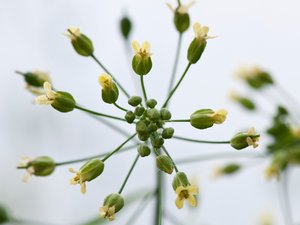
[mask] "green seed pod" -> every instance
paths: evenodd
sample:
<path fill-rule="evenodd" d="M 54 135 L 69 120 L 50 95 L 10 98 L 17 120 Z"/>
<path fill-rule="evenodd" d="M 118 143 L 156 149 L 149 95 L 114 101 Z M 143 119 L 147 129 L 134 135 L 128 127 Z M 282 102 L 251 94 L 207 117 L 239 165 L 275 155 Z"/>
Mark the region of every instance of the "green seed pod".
<path fill-rule="evenodd" d="M 158 133 L 154 133 L 151 137 L 151 143 L 154 148 L 158 148 L 162 147 L 164 143 L 164 139 L 161 137 L 160 136 Z"/>
<path fill-rule="evenodd" d="M 205 39 L 194 38 L 190 45 L 188 49 L 187 58 L 190 63 L 193 64 L 197 63 L 205 49 L 207 43 Z"/>
<path fill-rule="evenodd" d="M 107 88 L 103 88 L 102 91 L 102 99 L 105 103 L 112 104 L 116 102 L 118 100 L 119 92 L 118 88 L 114 82 L 113 84 L 112 82 L 111 87 Z"/>
<path fill-rule="evenodd" d="M 188 13 L 181 13 L 177 11 L 176 11 L 174 15 L 174 24 L 178 32 L 181 33 L 185 32 L 189 27 L 190 25 L 190 18 Z"/>
<path fill-rule="evenodd" d="M 161 155 L 156 157 L 156 164 L 159 169 L 164 172 L 169 174 L 173 174 L 172 173 L 174 169 L 174 166 L 172 161 L 169 156 L 163 155 Z"/>
<path fill-rule="evenodd" d="M 125 115 L 125 120 L 130 124 L 132 124 L 134 121 L 136 117 L 134 113 L 131 111 L 127 111 Z"/>
<path fill-rule="evenodd" d="M 69 112 L 75 109 L 76 103 L 73 97 L 70 93 L 66 92 L 59 91 L 57 92 L 56 93 L 55 98 L 51 106 L 57 110 L 64 113 L 67 112 Z"/>
<path fill-rule="evenodd" d="M 233 164 L 229 164 L 225 166 L 221 169 L 221 173 L 224 174 L 229 175 L 233 174 L 237 172 L 241 169 L 241 166 L 238 164 L 231 163 Z"/>
<path fill-rule="evenodd" d="M 177 172 L 173 179 L 172 186 L 175 192 L 177 188 L 181 186 L 185 187 L 190 185 L 190 182 L 189 182 L 187 177 L 185 173 L 183 172 Z"/>
<path fill-rule="evenodd" d="M 157 105 L 157 101 L 154 99 L 151 99 L 147 100 L 146 104 L 149 108 L 153 108 Z"/>
<path fill-rule="evenodd" d="M 190 122 L 193 127 L 200 129 L 205 129 L 211 127 L 215 124 L 220 124 L 224 122 L 226 118 L 227 112 L 227 111 L 222 109 L 217 111 L 216 112 L 210 109 L 202 109 L 193 113 L 190 117 Z"/>
<path fill-rule="evenodd" d="M 66 35 L 71 39 L 71 42 L 75 50 L 79 55 L 84 56 L 89 56 L 93 55 L 94 50 L 92 41 L 85 35 L 81 33 L 79 28 L 69 28 L 67 31 Z"/>
<path fill-rule="evenodd" d="M 160 118 L 160 111 L 159 111 L 156 109 L 148 109 L 147 112 L 147 116 L 150 120 L 155 122 L 159 120 Z"/>
<path fill-rule="evenodd" d="M 138 121 L 136 125 L 136 132 L 139 134 L 147 134 L 148 132 L 147 126 L 144 121 Z"/>
<path fill-rule="evenodd" d="M 157 127 L 156 123 L 151 122 L 148 126 L 148 130 L 150 133 L 156 131 L 157 131 L 158 127 Z"/>
<path fill-rule="evenodd" d="M 152 68 L 152 61 L 150 56 L 148 57 L 144 57 L 138 54 L 134 56 L 132 62 L 132 67 L 136 74 L 143 76 L 148 74 Z"/>
<path fill-rule="evenodd" d="M 145 108 L 141 106 L 137 106 L 135 109 L 135 114 L 138 116 L 142 116 L 145 111 Z"/>
<path fill-rule="evenodd" d="M 43 87 L 43 84 L 46 82 L 51 82 L 49 75 L 47 73 L 40 71 L 32 71 L 34 72 L 29 72 L 22 74 L 24 73 L 16 72 L 23 75 L 25 80 L 28 85 L 35 87 Z"/>
<path fill-rule="evenodd" d="M 237 150 L 240 150 L 246 148 L 251 145 L 255 148 L 258 146 L 257 141 L 259 141 L 259 139 L 260 135 L 255 133 L 254 129 L 252 128 L 247 132 L 240 132 L 233 136 L 233 137 L 230 141 L 230 145 Z"/>
<path fill-rule="evenodd" d="M 37 176 L 47 176 L 51 174 L 52 174 L 55 169 L 56 166 L 54 160 L 51 158 L 47 156 L 40 156 L 29 162 L 28 163 L 27 167 L 32 167 L 34 172 L 33 174 Z"/>
<path fill-rule="evenodd" d="M 171 128 L 167 128 L 163 129 L 162 136 L 164 139 L 168 139 L 172 138 L 174 133 L 174 129 L 170 127 Z"/>
<path fill-rule="evenodd" d="M 132 97 L 128 99 L 128 104 L 134 107 L 139 105 L 142 101 L 142 98 L 139 96 L 132 96 Z"/>
<path fill-rule="evenodd" d="M 0 224 L 5 224 L 9 222 L 10 220 L 9 215 L 7 211 L 4 207 L 0 205 Z"/>
<path fill-rule="evenodd" d="M 129 18 L 125 16 L 125 17 L 122 18 L 120 22 L 120 28 L 122 35 L 124 38 L 125 39 L 127 40 L 129 37 L 131 31 L 132 25 L 132 24 Z"/>
<path fill-rule="evenodd" d="M 96 158 L 92 159 L 87 162 L 81 167 L 79 173 L 80 171 L 81 180 L 82 182 L 89 181 L 90 181 L 96 178 L 100 175 L 101 175 L 104 169 L 104 162 L 99 159 Z"/>
<path fill-rule="evenodd" d="M 145 144 L 142 144 L 138 146 L 138 152 L 141 157 L 145 157 L 150 155 L 151 151 L 149 147 Z"/>
<path fill-rule="evenodd" d="M 170 120 L 172 116 L 170 111 L 168 109 L 164 108 L 163 107 L 160 111 L 161 119 L 164 120 Z"/>

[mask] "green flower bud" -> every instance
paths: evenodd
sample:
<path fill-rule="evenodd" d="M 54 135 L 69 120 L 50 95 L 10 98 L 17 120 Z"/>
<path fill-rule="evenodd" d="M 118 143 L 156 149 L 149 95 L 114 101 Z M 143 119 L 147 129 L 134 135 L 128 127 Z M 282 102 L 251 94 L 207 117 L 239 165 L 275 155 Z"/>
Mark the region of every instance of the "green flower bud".
<path fill-rule="evenodd" d="M 255 132 L 254 128 L 250 128 L 248 132 L 241 132 L 233 136 L 233 137 L 230 141 L 230 145 L 234 148 L 238 150 L 240 150 L 245 148 L 249 146 L 253 146 L 253 148 L 259 147 L 258 146 L 257 141 L 259 141 L 259 139 L 260 135 L 255 133 Z"/>
<path fill-rule="evenodd" d="M 168 109 L 164 108 L 163 107 L 160 111 L 161 119 L 164 120 L 170 120 L 172 116 L 170 111 Z"/>
<path fill-rule="evenodd" d="M 119 91 L 111 76 L 105 73 L 101 74 L 103 75 L 100 75 L 98 80 L 100 85 L 102 86 L 102 97 L 103 101 L 109 104 L 112 104 L 116 102 L 118 98 L 119 94 Z"/>
<path fill-rule="evenodd" d="M 186 187 L 190 185 L 190 182 L 189 182 L 187 177 L 185 173 L 183 172 L 177 172 L 173 179 L 172 186 L 175 192 L 177 188 L 181 186 Z"/>
<path fill-rule="evenodd" d="M 147 134 L 148 132 L 147 126 L 144 121 L 138 121 L 136 124 L 136 132 L 139 134 Z"/>
<path fill-rule="evenodd" d="M 149 108 L 153 108 L 157 105 L 157 101 L 154 99 L 151 99 L 147 100 L 146 104 Z"/>
<path fill-rule="evenodd" d="M 0 205 L 0 224 L 4 224 L 8 223 L 10 219 L 7 211 L 4 207 Z"/>
<path fill-rule="evenodd" d="M 125 39 L 127 40 L 130 34 L 132 26 L 132 24 L 129 18 L 125 16 L 125 17 L 122 18 L 120 22 L 120 29 L 122 34 L 124 38 Z"/>
<path fill-rule="evenodd" d="M 157 131 L 158 127 L 157 127 L 156 123 L 151 122 L 148 126 L 148 130 L 150 133 L 156 131 Z"/>
<path fill-rule="evenodd" d="M 241 168 L 242 167 L 238 164 L 236 164 L 232 163 L 220 168 L 216 168 L 214 172 L 214 177 L 218 177 L 222 175 L 230 175 L 234 174 L 240 170 Z"/>
<path fill-rule="evenodd" d="M 151 137 L 151 143 L 154 148 L 158 148 L 162 147 L 164 143 L 164 139 L 161 137 L 160 136 L 158 133 L 154 133 Z"/>
<path fill-rule="evenodd" d="M 173 174 L 172 173 L 174 169 L 174 166 L 172 161 L 169 156 L 163 155 L 161 155 L 156 157 L 156 164 L 159 169 L 164 172 L 169 174 Z"/>
<path fill-rule="evenodd" d="M 36 103 L 42 105 L 50 105 L 57 110 L 61 112 L 69 112 L 73 110 L 75 108 L 76 104 L 75 100 L 74 99 L 70 93 L 60 91 L 56 92 L 52 90 L 52 87 L 50 83 L 49 82 L 45 82 L 43 86 L 44 86 L 45 94 L 37 97 L 36 99 Z"/>
<path fill-rule="evenodd" d="M 71 184 L 73 185 L 80 184 L 81 187 L 81 191 L 83 194 L 86 193 L 86 186 L 85 182 L 89 182 L 101 175 L 104 169 L 104 162 L 99 159 L 95 158 L 94 158 L 85 163 L 80 169 L 81 170 L 77 171 L 72 168 L 69 169 L 70 172 L 76 174 L 70 181 Z"/>
<path fill-rule="evenodd" d="M 160 118 L 160 112 L 156 109 L 148 109 L 147 112 L 147 117 L 152 121 L 158 121 Z"/>
<path fill-rule="evenodd" d="M 135 109 L 135 114 L 138 116 L 142 116 L 145 111 L 145 108 L 141 106 L 137 106 Z"/>
<path fill-rule="evenodd" d="M 146 134 L 138 134 L 138 136 L 139 140 L 143 141 L 147 141 L 150 136 L 150 134 L 148 133 L 144 133 Z"/>
<path fill-rule="evenodd" d="M 133 123 L 136 117 L 134 113 L 131 111 L 127 111 L 125 115 L 125 119 L 129 124 Z"/>
<path fill-rule="evenodd" d="M 79 28 L 69 28 L 67 31 L 66 35 L 71 39 L 71 42 L 75 50 L 79 55 L 84 56 L 89 56 L 93 55 L 94 50 L 92 41 L 85 35 L 81 33 Z"/>
<path fill-rule="evenodd" d="M 210 109 L 202 109 L 193 113 L 190 117 L 190 122 L 193 127 L 200 129 L 205 129 L 211 127 L 215 124 L 220 124 L 224 122 L 226 118 L 227 112 L 227 111 L 223 109 L 216 111 L 216 112 Z"/>
<path fill-rule="evenodd" d="M 49 75 L 47 73 L 40 71 L 36 70 L 38 71 L 26 72 L 28 73 L 22 73 L 17 71 L 18 74 L 23 75 L 26 82 L 29 86 L 38 87 L 43 87 L 43 84 L 46 82 L 52 83 L 51 82 Z"/>
<path fill-rule="evenodd" d="M 138 96 L 132 96 L 130 99 L 129 97 L 128 104 L 134 107 L 139 105 L 140 103 L 141 105 L 142 99 L 142 98 Z"/>
<path fill-rule="evenodd" d="M 186 13 L 182 14 L 177 11 L 176 11 L 174 15 L 174 24 L 178 32 L 181 33 L 185 32 L 189 27 L 190 25 L 190 18 L 188 13 Z"/>
<path fill-rule="evenodd" d="M 119 194 L 118 193 L 114 193 L 109 195 L 105 198 L 103 205 L 100 209 L 100 216 L 109 220 L 110 221 L 114 220 L 115 218 L 115 213 L 119 212 L 123 207 L 124 205 L 124 201 L 123 197 Z"/>
<path fill-rule="evenodd" d="M 174 129 L 170 127 L 171 128 L 167 128 L 163 129 L 162 136 L 164 139 L 168 139 L 172 138 L 174 133 Z"/>
<path fill-rule="evenodd" d="M 256 109 L 256 107 L 253 101 L 250 99 L 246 97 L 239 96 L 239 95 L 233 92 L 230 94 L 230 98 L 241 105 L 244 108 L 250 111 L 252 111 Z"/>
<path fill-rule="evenodd" d="M 143 144 L 142 144 L 138 146 L 138 152 L 141 157 L 145 157 L 150 155 L 151 151 L 149 147 L 147 145 Z"/>
<path fill-rule="evenodd" d="M 135 41 L 133 41 L 132 44 L 132 46 L 135 52 L 135 56 L 133 58 L 132 63 L 132 67 L 136 74 L 141 75 L 145 75 L 149 73 L 152 67 L 152 61 L 150 55 L 151 55 L 150 50 L 150 44 L 147 42 L 143 42 L 142 47 L 140 47 L 139 43 Z"/>
<path fill-rule="evenodd" d="M 160 120 L 156 122 L 157 127 L 159 128 L 163 128 L 164 123 L 165 125 L 164 121 Z"/>

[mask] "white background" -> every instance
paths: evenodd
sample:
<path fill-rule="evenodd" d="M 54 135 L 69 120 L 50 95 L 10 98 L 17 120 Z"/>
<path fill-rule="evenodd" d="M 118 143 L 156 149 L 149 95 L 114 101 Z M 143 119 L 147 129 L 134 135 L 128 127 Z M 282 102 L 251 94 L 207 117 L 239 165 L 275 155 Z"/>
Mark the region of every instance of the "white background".
<path fill-rule="evenodd" d="M 34 69 L 40 69 L 50 72 L 55 85 L 59 89 L 73 93 L 74 98 L 92 109 L 121 116 L 118 110 L 102 102 L 97 77 L 102 71 L 91 59 L 78 56 L 63 33 L 68 26 L 77 26 L 92 39 L 95 47 L 95 53 L 102 61 L 131 92 L 135 91 L 128 65 L 125 48 L 118 30 L 118 21 L 126 11 L 134 22 L 133 39 L 150 41 L 152 45 L 153 70 L 145 79 L 148 95 L 163 103 L 174 57 L 177 35 L 173 27 L 171 14 L 164 1 L 118 0 L 103 1 L 87 0 L 50 0 L 0 0 L 0 41 L 1 45 L 0 64 L 1 85 L 0 92 L 1 111 L 0 122 L 0 202 L 8 206 L 15 217 L 48 222 L 52 224 L 77 224 L 85 220 L 96 216 L 105 196 L 112 192 L 117 191 L 135 155 L 135 151 L 114 157 L 106 163 L 105 173 L 99 178 L 87 185 L 88 191 L 85 196 L 80 195 L 78 186 L 69 186 L 70 175 L 66 167 L 59 168 L 52 176 L 45 178 L 33 177 L 27 185 L 21 182 L 23 172 L 15 169 L 20 157 L 24 155 L 30 156 L 49 155 L 60 161 L 77 158 L 108 151 L 114 148 L 125 138 L 80 112 L 61 114 L 49 107 L 32 105 L 33 96 L 24 89 L 25 84 L 20 76 L 15 74 L 15 70 L 28 71 Z M 198 138 L 214 140 L 228 139 L 240 129 L 254 126 L 262 133 L 269 121 L 268 116 L 274 109 L 272 102 L 256 94 L 249 95 L 258 99 L 265 113 L 249 114 L 228 101 L 227 93 L 233 86 L 246 94 L 252 93 L 232 77 L 236 67 L 243 63 L 257 63 L 272 73 L 278 83 L 289 91 L 292 96 L 297 97 L 299 92 L 299 62 L 300 52 L 299 11 L 300 5 L 298 0 L 253 0 L 249 1 L 233 0 L 200 0 L 190 11 L 192 22 L 196 21 L 210 26 L 212 35 L 218 35 L 217 39 L 209 40 L 206 50 L 200 62 L 191 68 L 188 75 L 175 95 L 171 107 L 173 118 L 188 118 L 193 111 L 202 108 L 228 108 L 229 114 L 226 123 L 201 132 L 185 124 L 175 124 L 176 134 Z M 198 209 L 192 210 L 187 207 L 178 211 L 173 204 L 175 196 L 171 187 L 171 177 L 167 179 L 166 189 L 167 197 L 165 204 L 169 211 L 186 224 L 237 225 L 248 225 L 257 224 L 261 214 L 265 212 L 271 213 L 277 225 L 284 224 L 278 199 L 276 182 L 265 182 L 263 171 L 268 162 L 252 167 L 233 177 L 215 181 L 210 178 L 213 167 L 229 161 L 220 160 L 179 166 L 190 176 L 197 179 L 201 190 Z M 170 140 L 166 145 L 175 159 L 215 152 L 229 152 L 239 154 L 228 146 L 197 145 Z M 140 160 L 137 167 L 124 191 L 124 196 L 140 188 L 154 188 L 154 163 L 151 157 Z M 296 214 L 300 209 L 299 181 L 299 170 L 293 168 L 289 187 L 293 212 L 295 221 L 300 221 L 300 216 Z M 186 50 L 194 35 L 191 29 L 184 35 L 183 48 L 179 68 L 180 74 L 186 65 Z M 154 206 L 152 201 L 136 224 L 151 224 Z M 129 207 L 111 224 L 123 224 L 133 211 L 134 207 Z M 259 150 L 248 149 L 243 152 L 260 153 L 269 140 L 263 135 Z M 274 90 L 267 90 L 266 95 L 270 98 L 280 101 Z M 134 132 L 133 126 L 122 124 L 129 132 Z M 126 101 L 124 97 L 120 97 L 120 104 L 125 105 Z"/>

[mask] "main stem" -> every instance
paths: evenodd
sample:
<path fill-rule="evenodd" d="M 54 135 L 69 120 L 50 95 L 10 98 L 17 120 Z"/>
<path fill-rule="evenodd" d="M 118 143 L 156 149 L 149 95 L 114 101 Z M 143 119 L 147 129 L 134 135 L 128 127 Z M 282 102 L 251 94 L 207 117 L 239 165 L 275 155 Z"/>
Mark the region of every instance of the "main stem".
<path fill-rule="evenodd" d="M 157 184 L 156 191 L 156 196 L 155 213 L 155 218 L 154 225 L 161 225 L 162 223 L 162 215 L 163 217 L 162 208 L 162 199 L 163 181 L 163 175 L 161 171 L 157 170 L 156 179 L 156 186 Z"/>
<path fill-rule="evenodd" d="M 119 191 L 117 192 L 120 194 L 121 194 L 131 174 L 134 168 L 135 167 L 140 155 L 138 153 L 127 175 Z"/>
<path fill-rule="evenodd" d="M 82 111 L 95 115 L 109 118 L 123 121 L 127 121 L 125 119 L 118 117 L 105 114 L 97 112 L 81 107 L 77 105 L 76 104 L 75 108 Z"/>
<path fill-rule="evenodd" d="M 177 68 L 178 66 L 179 54 L 180 56 L 180 51 L 182 40 L 182 33 L 179 33 L 179 36 L 177 45 L 175 58 L 170 81 L 168 91 L 169 94 L 172 89 L 174 84 Z M 178 2 L 179 7 L 180 6 L 180 2 Z"/>
<path fill-rule="evenodd" d="M 279 184 L 279 191 L 278 189 L 279 194 L 279 198 L 281 205 L 283 215 L 285 222 L 286 225 L 293 225 L 293 221 L 292 216 L 290 204 L 288 192 L 288 171 L 283 171 L 282 174 L 282 179 Z"/>
<path fill-rule="evenodd" d="M 142 75 L 140 75 L 141 86 L 142 88 L 144 99 L 146 105 L 147 99 L 147 95 L 144 83 L 144 76 Z"/>
<path fill-rule="evenodd" d="M 105 161 L 110 157 L 117 152 L 128 142 L 135 137 L 137 133 L 134 134 L 125 141 L 119 146 L 105 157 L 101 160 L 104 162 Z"/>
<path fill-rule="evenodd" d="M 189 62 L 185 70 L 180 79 L 176 85 L 169 94 L 168 97 L 162 107 L 167 107 L 168 103 L 173 95 L 176 91 L 179 86 L 187 73 L 189 69 L 192 64 L 190 63 Z"/>
<path fill-rule="evenodd" d="M 175 139 L 186 141 L 200 143 L 215 144 L 230 144 L 230 141 L 214 141 L 200 140 L 187 138 L 178 136 L 173 136 L 174 140 Z"/>
<path fill-rule="evenodd" d="M 112 77 L 115 82 L 119 87 L 123 93 L 124 93 L 127 98 L 131 97 L 130 96 L 123 86 L 120 84 L 112 74 L 113 73 L 110 73 L 106 67 L 100 62 L 94 54 L 91 55 L 91 56 L 100 67 L 107 73 L 111 76 L 112 76 Z"/>

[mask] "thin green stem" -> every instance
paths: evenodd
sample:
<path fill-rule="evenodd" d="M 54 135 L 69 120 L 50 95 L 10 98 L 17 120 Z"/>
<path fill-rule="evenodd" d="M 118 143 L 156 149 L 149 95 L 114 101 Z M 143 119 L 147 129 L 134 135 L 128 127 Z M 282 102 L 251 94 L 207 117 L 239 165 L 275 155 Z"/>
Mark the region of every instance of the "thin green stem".
<path fill-rule="evenodd" d="M 163 181 L 163 176 L 161 171 L 157 170 L 156 181 L 156 197 L 155 212 L 155 216 L 154 225 L 161 225 L 162 223 L 162 218 L 163 214 L 162 209 L 162 199 Z"/>
<path fill-rule="evenodd" d="M 115 102 L 116 103 L 113 103 L 116 107 L 123 111 L 127 112 L 128 110 L 122 107 Z"/>
<path fill-rule="evenodd" d="M 179 119 L 175 120 L 167 120 L 163 122 L 190 122 L 190 119 Z"/>
<path fill-rule="evenodd" d="M 179 0 L 177 0 L 178 6 L 181 6 L 181 1 Z"/>
<path fill-rule="evenodd" d="M 174 161 L 177 165 L 182 164 L 193 163 L 203 161 L 207 161 L 212 160 L 230 158 L 228 159 L 237 158 L 262 158 L 266 157 L 266 155 L 260 154 L 259 155 L 255 154 L 248 154 L 242 153 L 244 154 L 232 153 L 216 153 L 212 154 L 208 154 L 199 156 L 194 156 L 192 157 L 175 160 Z"/>
<path fill-rule="evenodd" d="M 102 159 L 103 163 L 105 161 L 110 157 L 117 152 L 128 142 L 135 137 L 137 133 L 136 133 L 131 136 L 125 141 L 114 150 Z"/>
<path fill-rule="evenodd" d="M 123 121 L 127 121 L 125 119 L 118 117 L 105 114 L 97 112 L 81 107 L 77 105 L 76 104 L 75 108 L 82 111 L 98 116 L 106 117 L 109 118 Z"/>
<path fill-rule="evenodd" d="M 124 181 L 123 182 L 123 183 L 120 188 L 118 192 L 120 194 L 121 194 L 131 174 L 134 168 L 135 167 L 140 155 L 138 153 L 137 156 L 136 156 L 134 161 Z"/>
<path fill-rule="evenodd" d="M 230 144 L 230 141 L 214 141 L 200 140 L 187 138 L 178 136 L 173 136 L 174 140 L 175 139 L 186 141 L 200 143 L 215 144 Z"/>
<path fill-rule="evenodd" d="M 172 89 L 174 84 L 174 83 L 177 70 L 179 57 L 180 53 L 181 46 L 182 40 L 182 33 L 179 33 L 179 37 L 178 39 L 176 51 L 174 63 L 173 67 L 170 81 L 168 91 L 169 94 Z M 180 5 L 180 0 L 178 3 L 179 7 Z"/>
<path fill-rule="evenodd" d="M 108 151 L 110 152 L 103 153 L 96 155 L 83 158 L 72 160 L 61 162 L 55 164 L 56 166 L 60 166 L 76 163 L 80 162 L 87 161 L 94 158 L 101 158 L 109 154 L 112 151 Z M 125 152 L 123 151 L 134 149 L 137 145 L 136 144 L 126 147 L 124 147 L 122 152 Z"/>
<path fill-rule="evenodd" d="M 26 74 L 24 73 L 19 71 L 15 71 L 15 73 L 23 76 Z"/>
<path fill-rule="evenodd" d="M 190 63 L 189 62 L 181 77 L 177 84 L 175 86 L 169 94 L 165 102 L 162 107 L 165 108 L 163 107 L 167 107 L 168 103 L 173 95 L 176 91 L 179 86 L 183 80 L 189 69 L 192 64 Z"/>
<path fill-rule="evenodd" d="M 145 103 L 146 105 L 147 99 L 147 95 L 144 83 L 144 76 L 142 75 L 141 74 L 140 79 L 141 85 L 143 93 Z"/>
<path fill-rule="evenodd" d="M 131 97 L 130 96 L 123 86 L 120 84 L 112 74 L 112 72 L 111 74 L 109 70 L 108 72 L 108 70 L 97 58 L 93 53 L 91 56 L 100 67 L 107 73 L 111 76 L 112 76 L 112 77 L 115 82 L 119 87 L 123 93 L 124 93 L 127 98 Z"/>
<path fill-rule="evenodd" d="M 179 171 L 173 159 L 170 155 L 167 150 L 163 145 L 162 147 L 163 151 L 165 152 L 168 157 L 172 160 L 173 165 L 176 172 L 176 173 L 179 172 Z"/>

